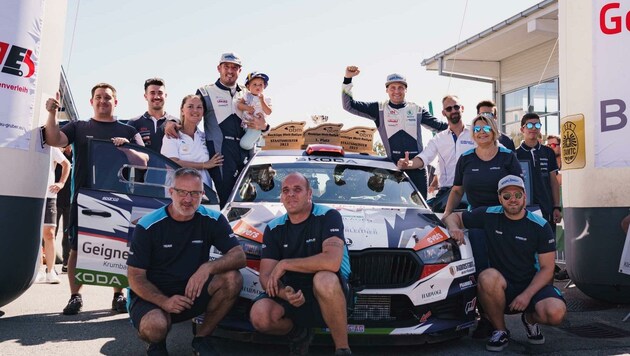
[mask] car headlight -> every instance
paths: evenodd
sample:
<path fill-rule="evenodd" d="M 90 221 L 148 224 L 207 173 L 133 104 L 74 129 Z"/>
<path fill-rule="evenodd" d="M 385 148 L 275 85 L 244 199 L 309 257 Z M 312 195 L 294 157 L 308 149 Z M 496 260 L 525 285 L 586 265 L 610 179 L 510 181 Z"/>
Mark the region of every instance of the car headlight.
<path fill-rule="evenodd" d="M 447 264 L 461 259 L 458 247 L 456 245 L 452 240 L 446 240 L 425 248 L 416 252 L 425 265 L 428 264 Z"/>

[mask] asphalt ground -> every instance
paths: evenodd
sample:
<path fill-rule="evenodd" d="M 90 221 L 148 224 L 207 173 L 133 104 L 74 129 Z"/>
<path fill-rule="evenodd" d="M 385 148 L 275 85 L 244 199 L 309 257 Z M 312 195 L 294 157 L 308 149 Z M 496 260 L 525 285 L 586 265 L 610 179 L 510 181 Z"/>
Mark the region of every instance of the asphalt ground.
<path fill-rule="evenodd" d="M 145 355 L 145 345 L 136 336 L 136 332 L 129 322 L 127 314 L 116 314 L 110 310 L 113 293 L 108 287 L 84 286 L 82 291 L 84 302 L 83 312 L 75 316 L 65 316 L 60 314 L 69 297 L 67 275 L 61 275 L 62 283 L 58 285 L 35 284 L 14 302 L 0 308 L 0 352 L 1 356 L 24 355 Z M 568 312 L 565 321 L 558 327 L 542 326 L 547 342 L 543 345 L 528 345 L 519 314 L 505 318 L 512 335 L 509 346 L 501 353 L 506 354 L 574 355 L 611 355 L 630 354 L 630 319 L 624 322 L 623 318 L 630 313 L 630 305 L 616 305 L 599 302 L 586 296 L 574 287 L 563 288 L 567 282 L 556 282 L 556 286 L 562 290 L 568 303 Z M 466 337 L 437 344 L 406 346 L 352 346 L 355 355 L 415 355 L 421 353 L 448 355 L 463 355 L 486 354 L 485 341 Z M 258 344 L 214 338 L 216 348 L 223 355 L 287 355 L 287 346 Z M 170 355 L 191 355 L 192 323 L 184 322 L 174 325 L 167 342 Z M 331 355 L 333 351 L 331 346 L 312 346 L 311 355 Z"/>

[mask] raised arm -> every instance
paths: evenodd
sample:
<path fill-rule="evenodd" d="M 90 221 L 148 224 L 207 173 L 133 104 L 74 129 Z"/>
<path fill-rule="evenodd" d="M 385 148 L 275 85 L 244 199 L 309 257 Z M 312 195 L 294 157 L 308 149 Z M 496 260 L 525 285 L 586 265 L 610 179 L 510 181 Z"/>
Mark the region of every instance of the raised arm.
<path fill-rule="evenodd" d="M 354 101 L 352 93 L 352 78 L 360 73 L 360 70 L 355 66 L 347 66 L 342 89 L 342 105 L 343 109 L 352 114 L 355 115 L 370 119 L 378 123 L 379 115 L 379 107 L 378 102 L 368 102 Z"/>
<path fill-rule="evenodd" d="M 69 142 L 67 136 L 61 131 L 57 122 L 57 111 L 60 107 L 59 100 L 59 93 L 57 93 L 57 98 L 50 98 L 47 100 L 45 105 L 48 112 L 48 116 L 45 127 L 45 139 L 47 144 L 51 146 L 58 147 L 63 147 L 67 146 Z"/>

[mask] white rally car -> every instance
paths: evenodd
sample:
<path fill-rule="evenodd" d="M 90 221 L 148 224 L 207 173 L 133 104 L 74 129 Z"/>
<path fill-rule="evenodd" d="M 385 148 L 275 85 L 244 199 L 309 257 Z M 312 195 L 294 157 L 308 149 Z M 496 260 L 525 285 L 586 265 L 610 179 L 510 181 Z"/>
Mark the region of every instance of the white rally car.
<path fill-rule="evenodd" d="M 470 244 L 459 246 L 452 240 L 438 218 L 433 214 L 405 174 L 384 158 L 361 154 L 344 154 L 340 146 L 314 145 L 305 150 L 259 152 L 242 173 L 229 201 L 223 211 L 247 254 L 247 267 L 241 270 L 244 280 L 239 302 L 230 315 L 221 324 L 219 334 L 255 341 L 259 338 L 248 321 L 248 311 L 252 301 L 262 291 L 259 281 L 259 271 L 262 238 L 267 222 L 286 212 L 279 200 L 282 179 L 291 172 L 300 172 L 307 177 L 313 190 L 313 201 L 333 207 L 341 213 L 345 228 L 344 234 L 350 253 L 352 275 L 351 279 L 355 292 L 354 305 L 348 317 L 350 337 L 357 343 L 362 336 L 370 337 L 369 342 L 419 343 L 440 341 L 464 334 L 474 323 L 476 300 L 476 281 L 473 276 L 475 269 Z M 379 341 L 377 336 L 385 336 Z"/>
<path fill-rule="evenodd" d="M 223 211 L 247 254 L 247 267 L 242 270 L 244 284 L 237 305 L 223 321 L 215 334 L 251 341 L 270 341 L 254 331 L 247 316 L 252 301 L 261 291 L 258 276 L 262 237 L 267 222 L 285 212 L 279 199 L 282 179 L 290 172 L 300 171 L 310 180 L 315 202 L 332 206 L 342 214 L 345 228 L 344 235 L 350 252 L 352 275 L 351 279 L 355 292 L 354 305 L 349 315 L 349 330 L 352 343 L 413 343 L 434 342 L 463 335 L 474 323 L 476 300 L 473 257 L 469 244 L 457 246 L 406 176 L 385 158 L 359 154 L 344 154 L 342 150 L 327 146 L 292 151 L 263 151 L 254 156 L 240 177 L 228 203 Z M 90 147 L 90 172 L 88 186 L 79 190 L 78 215 L 79 230 L 77 279 L 84 284 L 127 287 L 126 262 L 129 242 L 138 219 L 148 212 L 171 202 L 167 194 L 172 172 L 179 166 L 158 153 L 130 144 L 117 147 L 108 141 L 92 140 Z M 218 209 L 216 194 L 206 186 L 204 204 Z M 219 256 L 218 251 L 212 251 L 210 258 Z M 323 328 L 319 334 L 328 332 Z"/>

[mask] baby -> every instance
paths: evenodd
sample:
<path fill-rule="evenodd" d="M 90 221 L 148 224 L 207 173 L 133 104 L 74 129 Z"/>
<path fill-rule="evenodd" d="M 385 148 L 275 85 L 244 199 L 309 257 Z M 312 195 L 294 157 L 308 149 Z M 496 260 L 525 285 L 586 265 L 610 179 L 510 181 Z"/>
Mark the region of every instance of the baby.
<path fill-rule="evenodd" d="M 272 113 L 270 98 L 263 96 L 263 91 L 268 85 L 269 78 L 266 74 L 258 72 L 252 72 L 247 76 L 245 84 L 247 91 L 237 105 L 238 110 L 243 111 L 243 126 L 246 130 L 245 135 L 241 138 L 240 143 L 242 149 L 251 150 L 255 145 L 262 133 L 258 130 L 247 128 L 247 123 L 252 120 L 255 116 L 261 116 L 264 118 Z"/>

